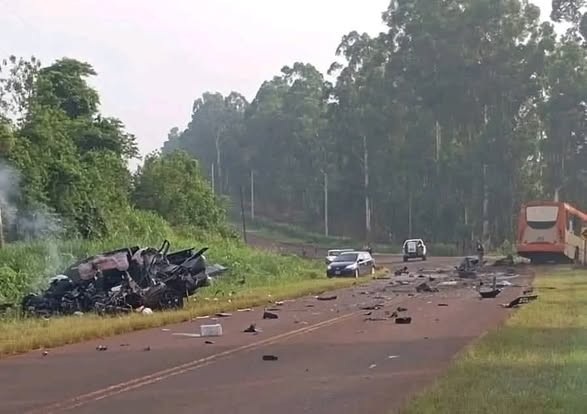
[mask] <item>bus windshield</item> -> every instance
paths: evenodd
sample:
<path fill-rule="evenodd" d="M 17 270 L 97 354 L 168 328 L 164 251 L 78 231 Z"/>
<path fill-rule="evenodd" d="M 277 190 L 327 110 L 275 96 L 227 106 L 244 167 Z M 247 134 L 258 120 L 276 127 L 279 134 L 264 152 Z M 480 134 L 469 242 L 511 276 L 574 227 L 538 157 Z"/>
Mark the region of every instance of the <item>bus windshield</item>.
<path fill-rule="evenodd" d="M 558 214 L 559 206 L 530 206 L 526 208 L 526 219 L 527 223 L 531 228 L 538 229 L 547 229 L 555 226 Z"/>

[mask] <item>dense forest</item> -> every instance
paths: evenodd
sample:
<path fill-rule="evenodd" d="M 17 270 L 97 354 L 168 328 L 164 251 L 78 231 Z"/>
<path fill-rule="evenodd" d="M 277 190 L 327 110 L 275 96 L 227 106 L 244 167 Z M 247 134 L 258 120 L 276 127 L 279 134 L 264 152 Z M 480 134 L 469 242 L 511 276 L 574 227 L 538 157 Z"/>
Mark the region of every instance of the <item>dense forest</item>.
<path fill-rule="evenodd" d="M 196 159 L 180 152 L 163 156 L 156 154 L 150 156 L 134 175 L 128 171 L 128 160 L 138 156 L 137 138 L 126 132 L 121 120 L 102 116 L 99 111 L 100 100 L 97 91 L 88 86 L 87 79 L 97 74 L 89 64 L 65 57 L 48 66 L 43 66 L 36 58 L 26 59 L 11 56 L 0 62 L 0 206 L 4 227 L 4 236 L 11 240 L 28 240 L 46 236 L 51 237 L 98 239 L 116 234 L 132 234 L 138 238 L 150 226 L 166 226 L 165 218 L 171 225 L 197 227 L 203 231 L 226 231 L 223 211 Z"/>
<path fill-rule="evenodd" d="M 435 241 L 453 242 L 482 237 L 495 246 L 512 237 L 519 204 L 525 200 L 560 198 L 587 209 L 587 17 L 583 16 L 585 0 L 553 0 L 552 22 L 562 22 L 569 29 L 558 35 L 554 23 L 542 21 L 539 8 L 526 0 L 394 0 L 382 15 L 388 30 L 374 37 L 354 31 L 343 36 L 330 70 L 325 75 L 310 64 L 298 62 L 283 67 L 280 74 L 262 84 L 251 103 L 240 94 L 205 93 L 194 102 L 191 120 L 185 129 L 172 128 L 162 152 L 185 150 L 200 160 L 217 193 L 238 201 L 240 191 L 250 201 L 250 181 L 253 176 L 255 209 L 259 215 L 281 221 L 294 222 L 320 232 L 324 227 L 325 180 L 327 187 L 330 233 L 379 240 L 416 235 Z"/>

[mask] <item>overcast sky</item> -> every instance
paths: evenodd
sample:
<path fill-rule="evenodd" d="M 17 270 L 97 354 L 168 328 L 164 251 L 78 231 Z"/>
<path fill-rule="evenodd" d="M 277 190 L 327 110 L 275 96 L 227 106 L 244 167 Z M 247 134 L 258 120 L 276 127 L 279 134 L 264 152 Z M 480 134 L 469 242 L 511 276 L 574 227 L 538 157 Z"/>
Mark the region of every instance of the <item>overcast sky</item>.
<path fill-rule="evenodd" d="M 226 94 L 233 90 L 242 92 L 250 101 L 262 82 L 277 74 L 282 66 L 298 61 L 310 62 L 325 72 L 334 58 L 334 52 L 342 35 L 352 30 L 374 34 L 384 30 L 380 15 L 390 0 L 93 0 L 0 0 L 0 56 L 37 56 L 45 65 L 65 55 L 92 63 L 99 75 L 93 82 L 101 96 L 103 113 L 121 119 L 136 136 L 143 154 L 159 148 L 173 125 L 184 129 L 189 119 L 193 100 L 206 91 L 217 91 Z M 534 0 L 542 9 L 543 18 L 550 13 L 550 0 Z"/>

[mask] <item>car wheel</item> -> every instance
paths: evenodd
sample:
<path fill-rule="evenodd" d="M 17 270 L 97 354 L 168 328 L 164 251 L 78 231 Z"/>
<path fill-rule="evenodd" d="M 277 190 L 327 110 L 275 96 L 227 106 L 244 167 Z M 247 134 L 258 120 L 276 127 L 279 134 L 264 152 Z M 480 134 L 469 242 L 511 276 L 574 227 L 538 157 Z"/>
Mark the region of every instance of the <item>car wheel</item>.
<path fill-rule="evenodd" d="M 361 275 L 360 274 L 359 269 L 356 269 L 354 273 L 354 277 L 357 278 Z"/>

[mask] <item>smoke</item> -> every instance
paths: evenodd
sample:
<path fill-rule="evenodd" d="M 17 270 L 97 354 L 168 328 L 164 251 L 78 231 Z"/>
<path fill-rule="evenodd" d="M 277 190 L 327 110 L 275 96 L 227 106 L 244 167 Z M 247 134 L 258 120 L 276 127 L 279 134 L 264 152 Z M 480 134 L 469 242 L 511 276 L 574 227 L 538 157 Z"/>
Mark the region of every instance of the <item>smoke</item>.
<path fill-rule="evenodd" d="M 21 188 L 21 175 L 16 169 L 4 162 L 0 162 L 0 215 L 3 225 L 4 236 L 11 240 L 21 240 L 30 241 L 34 240 L 58 237 L 63 234 L 63 229 L 61 221 L 57 215 L 50 212 L 49 208 L 41 204 L 31 206 L 23 207 Z"/>

